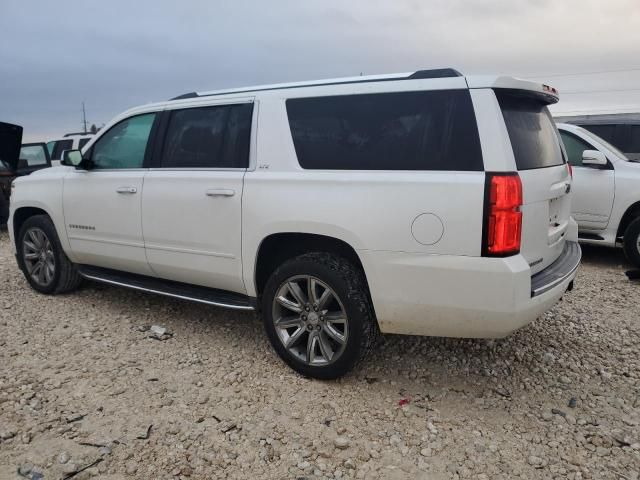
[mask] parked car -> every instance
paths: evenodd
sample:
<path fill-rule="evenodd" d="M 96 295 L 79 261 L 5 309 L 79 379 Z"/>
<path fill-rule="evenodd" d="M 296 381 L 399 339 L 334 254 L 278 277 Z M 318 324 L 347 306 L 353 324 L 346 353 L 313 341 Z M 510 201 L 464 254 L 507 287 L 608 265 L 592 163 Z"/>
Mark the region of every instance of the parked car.
<path fill-rule="evenodd" d="M 527 324 L 555 304 L 572 285 L 581 256 L 576 225 L 570 217 L 571 178 L 547 104 L 558 101 L 555 88 L 508 77 L 464 77 L 452 68 L 386 76 L 362 77 L 186 94 L 170 101 L 133 108 L 115 118 L 82 151 L 69 151 L 65 165 L 16 180 L 9 232 L 16 246 L 18 263 L 31 287 L 44 294 L 73 291 L 83 278 L 233 309 L 261 311 L 269 341 L 283 360 L 302 375 L 332 379 L 346 373 L 373 345 L 378 332 L 457 337 L 502 337 Z"/>
<path fill-rule="evenodd" d="M 558 126 L 570 163 L 573 167 L 574 183 L 573 189 L 572 214 L 578 224 L 580 242 L 609 246 L 622 245 L 628 260 L 640 267 L 640 163 L 628 159 L 622 152 L 602 138 L 583 128 L 576 125 L 560 123 Z"/>
<path fill-rule="evenodd" d="M 11 184 L 16 177 L 22 175 L 26 175 L 40 169 L 50 167 L 51 164 L 45 143 L 37 143 L 21 144 L 22 134 L 22 127 L 16 125 L 0 122 L 0 225 L 4 225 L 7 221 L 9 216 L 9 201 L 11 193 Z M 16 158 L 18 162 L 15 169 L 10 166 Z"/>
<path fill-rule="evenodd" d="M 621 113 L 617 114 L 567 116 L 557 117 L 556 121 L 580 126 L 599 136 L 622 152 L 630 160 L 640 160 L 640 113 Z"/>
<path fill-rule="evenodd" d="M 63 156 L 63 152 L 67 150 L 80 150 L 93 138 L 93 134 L 89 133 L 68 133 L 70 134 L 65 134 L 63 138 L 54 140 L 47 142 L 47 147 L 52 160 L 53 166 L 58 166 Z"/>

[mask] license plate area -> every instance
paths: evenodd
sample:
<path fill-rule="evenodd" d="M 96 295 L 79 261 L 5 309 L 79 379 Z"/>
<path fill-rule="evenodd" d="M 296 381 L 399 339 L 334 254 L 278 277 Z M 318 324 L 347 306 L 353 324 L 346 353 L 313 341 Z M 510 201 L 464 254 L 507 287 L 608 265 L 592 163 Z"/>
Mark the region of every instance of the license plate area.
<path fill-rule="evenodd" d="M 549 221 L 548 228 L 548 236 L 547 241 L 550 246 L 555 244 L 563 238 L 568 227 L 568 219 L 569 217 L 565 207 L 566 203 L 566 196 L 567 195 L 555 198 L 549 200 L 548 205 L 549 210 L 548 217 Z"/>

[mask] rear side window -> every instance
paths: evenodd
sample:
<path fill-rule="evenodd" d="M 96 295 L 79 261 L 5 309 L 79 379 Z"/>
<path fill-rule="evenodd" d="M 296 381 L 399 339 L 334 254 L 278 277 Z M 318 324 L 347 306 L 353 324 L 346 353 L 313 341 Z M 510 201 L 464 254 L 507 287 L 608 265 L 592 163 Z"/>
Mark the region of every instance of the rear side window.
<path fill-rule="evenodd" d="M 60 160 L 62 157 L 62 152 L 66 150 L 71 150 L 73 146 L 73 140 L 69 139 L 70 140 L 62 140 L 56 141 L 53 150 L 51 157 L 54 160 Z"/>
<path fill-rule="evenodd" d="M 465 90 L 443 90 L 439 91 L 406 92 L 288 99 L 286 105 L 293 141 L 300 165 L 306 169 L 375 170 L 436 170 L 483 171 L 483 163 L 475 116 L 469 92 Z"/>
<path fill-rule="evenodd" d="M 562 165 L 564 161 L 560 145 L 559 137 L 553 120 L 545 104 L 537 99 L 523 94 L 513 93 L 498 90 L 496 93 L 508 132 L 518 170 L 524 170 L 542 168 Z"/>
<path fill-rule="evenodd" d="M 249 152 L 252 110 L 252 104 L 240 104 L 176 110 L 171 112 L 164 145 L 161 164 L 161 168 L 247 168 L 249 161 Z"/>

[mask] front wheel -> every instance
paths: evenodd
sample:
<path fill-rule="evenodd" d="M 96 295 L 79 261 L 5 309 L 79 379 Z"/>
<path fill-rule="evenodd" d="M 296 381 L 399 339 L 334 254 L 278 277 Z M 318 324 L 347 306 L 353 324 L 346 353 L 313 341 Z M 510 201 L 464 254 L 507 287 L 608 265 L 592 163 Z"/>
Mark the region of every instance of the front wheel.
<path fill-rule="evenodd" d="M 322 379 L 335 379 L 347 373 L 372 347 L 379 332 L 370 302 L 363 273 L 348 260 L 326 253 L 310 253 L 289 260 L 277 269 L 268 280 L 262 299 L 263 318 L 266 332 L 273 347 L 281 358 L 293 369 L 305 376 Z"/>
<path fill-rule="evenodd" d="M 624 233 L 624 237 L 623 241 L 625 254 L 629 261 L 640 268 L 640 217 L 638 217 L 628 225 Z"/>
<path fill-rule="evenodd" d="M 81 282 L 81 278 L 74 264 L 68 259 L 61 246 L 53 223 L 47 215 L 36 215 L 27 219 L 21 227 L 16 243 L 18 264 L 32 288 L 41 293 L 49 294 L 66 292 L 76 289 Z"/>

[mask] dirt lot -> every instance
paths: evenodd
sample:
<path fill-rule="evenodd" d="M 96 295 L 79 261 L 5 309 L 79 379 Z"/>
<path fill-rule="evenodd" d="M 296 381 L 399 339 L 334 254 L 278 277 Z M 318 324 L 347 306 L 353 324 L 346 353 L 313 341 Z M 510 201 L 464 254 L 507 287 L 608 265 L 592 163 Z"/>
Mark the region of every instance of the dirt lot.
<path fill-rule="evenodd" d="M 627 281 L 622 254 L 602 249 L 587 249 L 575 290 L 550 312 L 510 338 L 496 341 L 387 336 L 373 357 L 348 377 L 336 382 L 308 381 L 289 370 L 272 352 L 256 317 L 90 283 L 75 294 L 55 297 L 40 296 L 28 288 L 11 255 L 6 230 L 0 237 L 0 478 L 28 478 L 61 479 L 93 463 L 73 479 L 96 477 L 109 479 L 202 478 L 570 478 L 638 479 L 640 468 L 640 284 Z M 173 335 L 154 340 L 148 326 L 162 325 Z"/>

